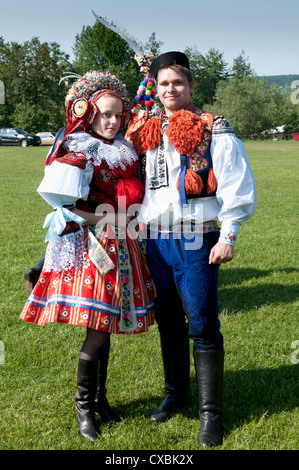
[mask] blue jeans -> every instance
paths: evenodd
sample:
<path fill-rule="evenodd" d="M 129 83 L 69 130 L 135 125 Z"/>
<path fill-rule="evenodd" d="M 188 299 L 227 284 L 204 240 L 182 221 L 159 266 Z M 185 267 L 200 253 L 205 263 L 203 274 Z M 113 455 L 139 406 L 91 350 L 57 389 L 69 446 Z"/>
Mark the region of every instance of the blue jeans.
<path fill-rule="evenodd" d="M 210 349 L 219 350 L 223 349 L 223 339 L 220 329 L 220 322 L 218 318 L 218 274 L 219 266 L 214 264 L 210 265 L 208 260 L 211 248 L 218 242 L 219 232 L 210 232 L 202 235 L 196 234 L 193 239 L 184 235 L 167 234 L 167 238 L 161 233 L 155 234 L 155 238 L 148 237 L 147 244 L 147 256 L 150 272 L 157 291 L 157 298 L 155 304 L 155 316 L 161 335 L 176 337 L 187 333 L 190 338 L 194 340 L 194 350 Z"/>

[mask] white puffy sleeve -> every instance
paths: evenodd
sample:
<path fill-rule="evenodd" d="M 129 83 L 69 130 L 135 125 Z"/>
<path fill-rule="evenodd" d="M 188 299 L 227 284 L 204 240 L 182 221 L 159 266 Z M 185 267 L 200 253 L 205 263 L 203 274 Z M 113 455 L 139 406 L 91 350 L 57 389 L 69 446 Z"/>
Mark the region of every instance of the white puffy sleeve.
<path fill-rule="evenodd" d="M 213 162 L 213 167 L 217 182 L 217 187 L 216 198 L 220 208 L 218 218 L 221 223 L 221 228 L 219 241 L 234 245 L 242 222 L 248 220 L 255 213 L 257 204 L 256 187 L 252 171 L 242 143 L 235 135 L 228 122 L 223 118 L 218 117 L 215 121 L 212 138 L 211 147 L 211 155 Z"/>
<path fill-rule="evenodd" d="M 60 207 L 64 205 L 75 203 L 78 199 L 87 199 L 89 192 L 89 185 L 91 181 L 93 173 L 93 167 L 91 162 L 87 161 L 85 168 L 82 168 L 64 163 L 54 159 L 53 163 L 45 168 L 45 175 L 37 191 L 43 198 L 47 202 L 54 208 Z"/>
<path fill-rule="evenodd" d="M 90 188 L 89 186 L 93 175 L 93 166 L 90 160 L 85 159 L 82 154 L 78 156 L 73 154 L 58 160 L 54 160 L 52 164 L 45 169 L 45 175 L 37 191 L 43 198 L 47 202 L 56 210 L 46 216 L 43 228 L 49 228 L 48 232 L 46 236 L 46 241 L 54 241 L 63 231 L 67 222 L 73 221 L 81 225 L 86 221 L 63 206 L 75 204 L 78 199 L 82 199 L 86 200 L 88 196 Z M 78 161 L 74 161 L 77 157 Z"/>

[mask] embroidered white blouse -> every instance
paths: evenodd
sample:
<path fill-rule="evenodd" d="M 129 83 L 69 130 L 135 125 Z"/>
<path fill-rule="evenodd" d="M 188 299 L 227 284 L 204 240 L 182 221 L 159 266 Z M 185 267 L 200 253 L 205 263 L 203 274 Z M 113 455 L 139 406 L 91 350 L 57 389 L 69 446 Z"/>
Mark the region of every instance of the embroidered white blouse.
<path fill-rule="evenodd" d="M 78 199 L 87 200 L 90 190 L 90 184 L 92 180 L 95 166 L 99 166 L 104 159 L 110 168 L 125 168 L 139 159 L 132 146 L 126 141 L 122 135 L 117 135 L 112 145 L 108 145 L 101 140 L 95 138 L 84 132 L 77 132 L 66 137 L 63 145 L 66 151 L 81 153 L 87 158 L 87 163 L 84 169 L 54 160 L 51 165 L 45 167 L 45 175 L 37 190 L 44 200 L 56 210 L 47 215 L 43 228 L 49 228 L 45 239 L 48 243 L 44 266 L 44 270 L 57 272 L 74 267 L 78 270 L 82 265 L 87 266 L 91 263 L 86 255 L 86 250 L 84 244 L 84 231 L 82 227 L 76 232 L 60 236 L 68 221 L 76 221 L 81 227 L 85 220 L 63 206 L 75 204 Z"/>
<path fill-rule="evenodd" d="M 140 222 L 152 226 L 172 226 L 176 224 L 187 223 L 193 221 L 198 225 L 219 221 L 221 225 L 219 241 L 234 245 L 242 222 L 248 220 L 255 212 L 257 203 L 256 192 L 256 187 L 252 171 L 242 143 L 235 135 L 231 129 L 222 131 L 214 126 L 210 148 L 214 171 L 217 181 L 217 191 L 214 197 L 188 199 L 188 206 L 181 207 L 180 197 L 176 185 L 181 170 L 180 156 L 164 132 L 163 139 L 168 175 L 168 185 L 153 189 L 149 189 L 149 180 L 153 171 L 150 163 L 155 162 L 159 147 L 147 152 L 146 159 L 146 192 L 139 216 Z"/>
<path fill-rule="evenodd" d="M 67 204 L 75 203 L 79 199 L 87 200 L 89 192 L 89 187 L 93 174 L 93 166 L 100 165 L 104 159 L 111 169 L 119 167 L 124 170 L 127 165 L 131 165 L 134 161 L 138 160 L 138 156 L 133 148 L 124 138 L 121 134 L 116 135 L 113 145 L 108 145 L 101 140 L 93 137 L 83 131 L 66 136 L 63 146 L 67 152 L 74 152 L 84 154 L 88 161 L 85 170 L 55 160 L 50 166 L 46 166 L 45 171 L 45 175 L 40 185 L 37 190 L 40 195 L 55 209 Z"/>

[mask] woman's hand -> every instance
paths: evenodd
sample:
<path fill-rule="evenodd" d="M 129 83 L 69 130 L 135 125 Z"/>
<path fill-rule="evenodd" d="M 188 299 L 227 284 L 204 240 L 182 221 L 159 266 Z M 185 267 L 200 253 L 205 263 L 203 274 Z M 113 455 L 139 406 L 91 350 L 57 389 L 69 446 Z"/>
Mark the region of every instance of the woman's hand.
<path fill-rule="evenodd" d="M 124 212 L 114 213 L 116 212 L 106 212 L 97 215 L 93 213 L 77 209 L 73 209 L 72 212 L 73 212 L 86 220 L 85 225 L 96 225 L 99 223 L 103 225 L 108 224 L 114 225 L 119 227 L 123 229 L 127 228 L 128 224 L 129 224 L 133 217 L 128 215 Z"/>

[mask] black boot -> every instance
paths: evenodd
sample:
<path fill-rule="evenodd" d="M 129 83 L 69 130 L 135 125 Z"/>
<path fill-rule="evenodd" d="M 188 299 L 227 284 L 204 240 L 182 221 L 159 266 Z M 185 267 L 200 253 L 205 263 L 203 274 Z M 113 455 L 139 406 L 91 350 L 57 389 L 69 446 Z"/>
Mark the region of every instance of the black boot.
<path fill-rule="evenodd" d="M 189 400 L 189 382 L 190 364 L 189 343 L 189 339 L 183 336 L 178 338 L 163 336 L 161 336 L 161 348 L 164 368 L 166 392 L 162 403 L 151 413 L 150 417 L 151 421 L 157 423 L 165 421 L 171 417 L 171 415 L 184 406 L 188 404 Z"/>
<path fill-rule="evenodd" d="M 98 360 L 94 361 L 90 361 L 79 358 L 77 376 L 77 390 L 75 400 L 76 405 L 77 419 L 79 426 L 79 433 L 85 438 L 95 441 L 97 434 L 95 419 L 94 398 L 95 398 L 98 364 Z"/>
<path fill-rule="evenodd" d="M 95 399 L 95 413 L 101 417 L 105 422 L 109 422 L 118 424 L 121 423 L 121 419 L 118 415 L 114 413 L 110 407 L 109 403 L 106 396 L 106 383 L 108 363 L 109 359 L 110 343 L 110 336 L 106 343 L 101 349 L 99 360 L 100 364 L 99 367 L 97 383 L 97 389 Z"/>
<path fill-rule="evenodd" d="M 201 351 L 194 351 L 194 358 L 197 381 L 199 400 L 199 411 L 201 426 L 199 437 L 199 444 L 205 447 L 211 447 L 216 446 L 222 443 L 223 436 L 221 426 L 221 414 L 220 410 L 221 406 L 222 390 L 223 377 L 224 359 L 224 351 L 220 350 L 203 350 Z"/>

